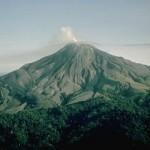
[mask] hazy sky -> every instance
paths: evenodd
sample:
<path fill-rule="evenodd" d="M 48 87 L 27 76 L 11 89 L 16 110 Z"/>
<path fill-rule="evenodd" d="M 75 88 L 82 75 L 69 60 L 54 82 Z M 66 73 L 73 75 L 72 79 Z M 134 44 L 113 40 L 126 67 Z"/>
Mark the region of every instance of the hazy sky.
<path fill-rule="evenodd" d="M 97 43 L 97 46 L 102 49 L 113 54 L 125 57 L 134 61 L 145 64 L 150 65 L 150 0 L 0 0 L 0 72 L 8 72 L 12 70 L 29 61 L 32 61 L 31 53 L 34 55 L 36 52 L 42 55 L 39 51 L 46 47 L 51 43 L 54 42 L 59 33 L 60 29 L 64 27 L 68 27 L 73 30 L 79 39 L 90 42 Z M 49 49 L 50 53 L 53 51 Z M 40 58 L 39 54 L 37 58 Z"/>

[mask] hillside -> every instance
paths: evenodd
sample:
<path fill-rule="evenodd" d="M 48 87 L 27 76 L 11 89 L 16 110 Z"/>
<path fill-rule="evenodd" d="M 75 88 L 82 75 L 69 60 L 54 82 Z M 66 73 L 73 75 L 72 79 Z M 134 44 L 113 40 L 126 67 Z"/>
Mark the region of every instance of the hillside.
<path fill-rule="evenodd" d="M 65 105 L 87 100 L 98 97 L 104 98 L 109 100 L 116 95 L 123 98 L 135 96 L 136 92 L 141 94 L 150 90 L 150 69 L 148 66 L 132 62 L 123 58 L 114 56 L 100 50 L 88 44 L 78 43 L 70 43 L 64 47 L 54 54 L 43 58 L 35 62 L 25 65 L 18 70 L 10 73 L 1 77 L 0 78 L 0 111 L 16 112 L 22 110 L 27 107 L 44 107 L 42 108 L 53 107 L 59 105 Z"/>

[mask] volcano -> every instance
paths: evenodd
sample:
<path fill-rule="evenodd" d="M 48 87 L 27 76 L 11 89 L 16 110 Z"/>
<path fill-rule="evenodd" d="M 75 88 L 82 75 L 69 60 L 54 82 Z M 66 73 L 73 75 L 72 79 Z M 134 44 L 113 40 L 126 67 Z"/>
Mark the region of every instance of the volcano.
<path fill-rule="evenodd" d="M 17 112 L 29 107 L 38 107 L 43 108 L 54 107 L 58 105 L 67 105 L 83 101 L 91 100 L 93 98 L 101 97 L 110 100 L 114 95 L 118 95 L 120 97 L 133 97 L 137 93 L 145 93 L 150 90 L 150 70 L 149 66 L 138 64 L 120 57 L 116 57 L 98 49 L 92 45 L 76 42 L 78 43 L 70 43 L 65 46 L 61 49 L 52 55 L 43 58 L 35 62 L 25 65 L 18 70 L 15 71 L 1 77 L 0 78 L 0 111 Z"/>

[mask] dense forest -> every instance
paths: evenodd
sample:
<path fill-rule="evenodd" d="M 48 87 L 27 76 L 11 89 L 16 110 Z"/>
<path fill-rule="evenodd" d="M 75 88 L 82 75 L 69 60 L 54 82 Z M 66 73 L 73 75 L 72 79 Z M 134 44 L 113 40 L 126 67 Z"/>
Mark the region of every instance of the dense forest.
<path fill-rule="evenodd" d="M 57 150 L 90 149 L 109 149 L 109 147 L 117 149 L 121 149 L 134 150 L 140 149 L 146 150 L 150 149 L 150 94 L 143 96 L 138 96 L 133 99 L 126 99 L 118 100 L 118 98 L 111 100 L 106 100 L 103 98 L 92 99 L 88 101 L 64 106 L 59 106 L 54 108 L 44 109 L 27 109 L 21 112 L 14 114 L 6 114 L 4 113 L 0 114 L 0 149 L 4 150 L 31 149 L 44 149 Z"/>

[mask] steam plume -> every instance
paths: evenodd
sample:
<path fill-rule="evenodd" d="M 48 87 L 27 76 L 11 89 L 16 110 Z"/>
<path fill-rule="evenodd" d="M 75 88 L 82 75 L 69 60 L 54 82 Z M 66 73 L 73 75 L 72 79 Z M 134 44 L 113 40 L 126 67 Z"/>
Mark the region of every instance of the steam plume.
<path fill-rule="evenodd" d="M 63 41 L 64 42 L 77 42 L 78 41 L 77 38 L 74 33 L 71 27 L 67 26 L 68 27 L 61 27 L 60 31 L 61 33 L 61 38 Z"/>

